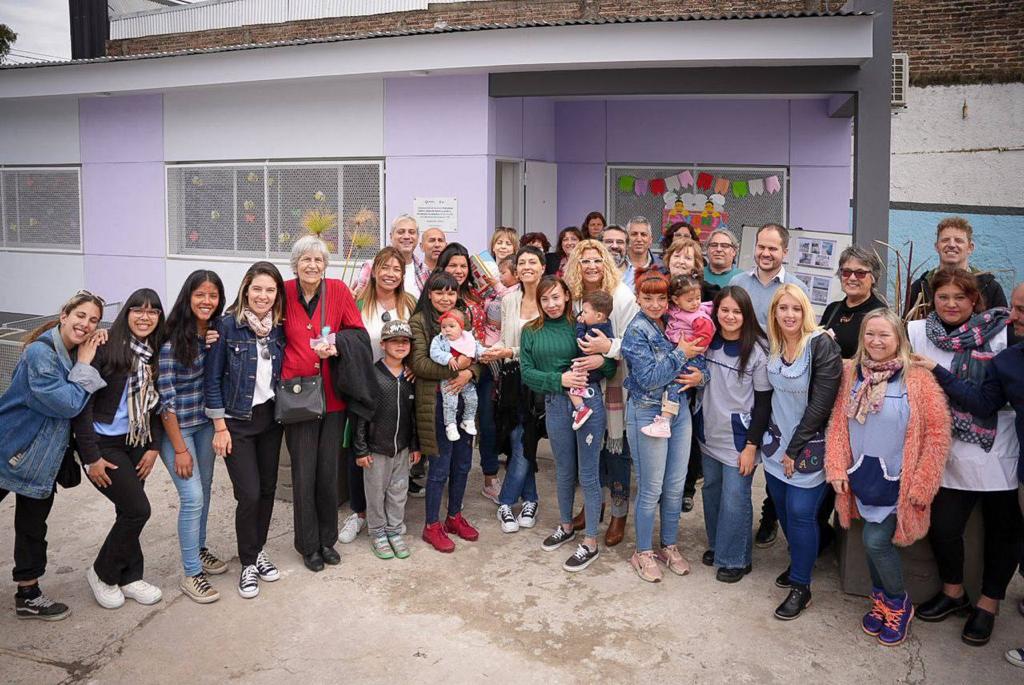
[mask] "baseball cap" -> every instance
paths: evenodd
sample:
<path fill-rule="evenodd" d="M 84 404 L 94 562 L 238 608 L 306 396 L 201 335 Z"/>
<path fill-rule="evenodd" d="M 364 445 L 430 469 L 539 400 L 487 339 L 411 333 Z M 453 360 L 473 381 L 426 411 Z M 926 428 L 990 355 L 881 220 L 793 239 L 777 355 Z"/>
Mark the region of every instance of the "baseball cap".
<path fill-rule="evenodd" d="M 412 339 L 412 331 L 407 321 L 399 319 L 395 319 L 387 322 L 382 326 L 381 339 L 382 342 L 390 339 L 402 337 Z"/>

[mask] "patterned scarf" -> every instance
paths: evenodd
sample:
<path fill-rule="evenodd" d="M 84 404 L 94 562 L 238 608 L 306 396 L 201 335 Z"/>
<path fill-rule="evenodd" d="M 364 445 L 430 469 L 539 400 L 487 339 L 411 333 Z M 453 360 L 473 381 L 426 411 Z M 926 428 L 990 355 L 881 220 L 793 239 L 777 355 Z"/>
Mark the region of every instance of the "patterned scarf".
<path fill-rule="evenodd" d="M 930 342 L 940 349 L 954 354 L 949 370 L 958 378 L 970 381 L 978 387 L 983 383 L 987 363 L 994 355 L 989 341 L 1005 329 L 1010 311 L 1005 308 L 995 308 L 975 315 L 954 331 L 947 333 L 936 312 L 930 313 L 926 320 L 926 333 Z M 980 445 L 986 453 L 991 449 L 996 433 L 997 417 L 983 418 L 976 417 L 954 402 L 950 402 L 953 422 L 953 436 L 963 441 Z"/>
<path fill-rule="evenodd" d="M 861 361 L 861 372 L 863 376 L 863 380 L 856 392 L 847 410 L 847 416 L 854 419 L 863 425 L 869 413 L 878 413 L 882 406 L 887 389 L 887 383 L 895 374 L 903 369 L 903 362 L 899 359 L 895 359 L 884 362 L 877 362 L 866 358 Z"/>
<path fill-rule="evenodd" d="M 153 356 L 153 350 L 148 344 L 132 336 L 129 340 L 129 346 L 134 356 L 132 372 L 128 377 L 128 395 L 127 400 L 129 424 L 129 431 L 127 442 L 130 446 L 145 446 L 151 441 L 150 413 L 160 400 L 153 379 L 153 370 L 150 362 Z"/>
<path fill-rule="evenodd" d="M 248 326 L 258 338 L 262 338 L 269 335 L 273 325 L 273 315 L 272 311 L 268 311 L 263 317 L 259 317 L 248 308 L 243 308 L 242 314 Z"/>

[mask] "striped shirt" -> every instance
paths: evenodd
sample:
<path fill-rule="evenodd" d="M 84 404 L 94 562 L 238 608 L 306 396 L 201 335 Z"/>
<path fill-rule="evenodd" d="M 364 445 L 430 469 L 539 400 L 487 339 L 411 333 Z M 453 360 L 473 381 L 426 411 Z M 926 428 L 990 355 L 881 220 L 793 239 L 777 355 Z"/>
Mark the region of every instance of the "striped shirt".
<path fill-rule="evenodd" d="M 168 412 L 175 414 L 180 428 L 184 429 L 202 425 L 210 420 L 205 413 L 204 388 L 204 364 L 206 353 L 206 346 L 198 337 L 196 343 L 198 348 L 194 362 L 190 368 L 185 367 L 175 358 L 169 340 L 161 348 L 159 358 L 159 374 L 157 386 L 161 402 L 161 413 Z"/>

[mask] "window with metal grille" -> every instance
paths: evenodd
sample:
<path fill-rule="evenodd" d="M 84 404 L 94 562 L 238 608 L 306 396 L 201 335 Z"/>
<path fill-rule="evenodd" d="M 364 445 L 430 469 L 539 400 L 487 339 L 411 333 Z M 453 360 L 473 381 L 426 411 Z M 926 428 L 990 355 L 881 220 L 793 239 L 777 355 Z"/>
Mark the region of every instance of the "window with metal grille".
<path fill-rule="evenodd" d="M 72 252 L 81 252 L 80 169 L 71 167 L 5 167 L 0 170 L 0 218 L 2 225 L 0 232 L 0 245 L 3 249 Z"/>
<path fill-rule="evenodd" d="M 317 233 L 325 240 L 333 256 L 340 261 L 362 261 L 375 255 L 381 246 L 382 235 L 380 218 L 383 201 L 383 163 L 379 161 L 333 161 L 329 162 L 266 162 L 219 164 L 180 164 L 167 166 L 167 208 L 168 254 L 174 256 L 210 256 L 245 259 L 288 259 L 294 240 L 307 233 Z"/>
<path fill-rule="evenodd" d="M 712 229 L 720 227 L 730 228 L 738 238 L 744 225 L 761 225 L 771 222 L 787 225 L 788 168 L 782 167 L 740 167 L 736 166 L 680 164 L 676 165 L 608 165 L 607 172 L 608 223 L 625 226 L 630 219 L 639 215 L 647 218 L 655 231 L 655 250 L 660 249 L 660 235 L 672 223 L 685 220 L 698 229 L 702 243 L 706 241 Z M 679 176 L 688 174 L 687 184 L 679 183 Z M 663 181 L 651 188 L 651 180 Z"/>

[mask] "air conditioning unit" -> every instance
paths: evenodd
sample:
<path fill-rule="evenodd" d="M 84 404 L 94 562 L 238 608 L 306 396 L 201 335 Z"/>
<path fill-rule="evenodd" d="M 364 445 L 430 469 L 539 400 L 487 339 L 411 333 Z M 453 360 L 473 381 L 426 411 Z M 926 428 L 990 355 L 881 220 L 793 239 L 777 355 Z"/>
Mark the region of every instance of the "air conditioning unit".
<path fill-rule="evenodd" d="M 907 107 L 907 95 L 909 84 L 909 57 L 908 53 L 892 53 L 891 82 L 891 93 L 890 104 L 892 108 Z"/>

